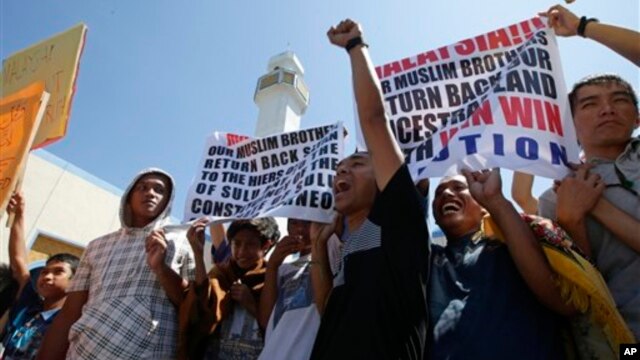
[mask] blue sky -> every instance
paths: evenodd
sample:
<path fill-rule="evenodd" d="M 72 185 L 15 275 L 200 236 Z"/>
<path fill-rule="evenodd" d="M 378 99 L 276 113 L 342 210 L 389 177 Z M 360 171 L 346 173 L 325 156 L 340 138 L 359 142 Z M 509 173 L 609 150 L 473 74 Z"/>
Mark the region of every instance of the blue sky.
<path fill-rule="evenodd" d="M 151 1 L 81 0 L 0 0 L 0 54 L 3 59 L 15 52 L 81 22 L 89 27 L 67 137 L 45 149 L 122 189 L 141 168 L 156 166 L 172 172 L 178 184 L 173 216 L 181 218 L 185 196 L 200 157 L 206 135 L 216 130 L 252 135 L 258 113 L 253 98 L 257 78 L 265 73 L 268 58 L 285 50 L 295 51 L 305 68 L 305 80 L 310 90 L 310 105 L 302 120 L 302 127 L 311 127 L 342 120 L 353 131 L 353 110 L 349 68 L 346 53 L 328 43 L 325 33 L 329 27 L 348 16 L 362 23 L 374 62 L 381 64 L 444 45 L 529 18 L 556 3 L 552 1 L 518 1 L 513 3 L 495 0 L 482 1 L 460 0 L 436 1 L 255 1 L 197 0 L 181 2 L 164 0 Z M 637 67 L 592 41 L 575 37 L 559 39 L 559 43 L 567 87 L 583 76 L 596 72 L 617 72 L 640 89 L 640 73 Z M 598 17 L 601 21 L 638 30 L 640 26 L 640 6 L 637 0 L 578 0 L 568 7 L 577 14 Z M 535 191 L 539 193 L 550 182 L 538 180 Z M 348 142 L 346 152 L 353 151 L 353 142 Z"/>

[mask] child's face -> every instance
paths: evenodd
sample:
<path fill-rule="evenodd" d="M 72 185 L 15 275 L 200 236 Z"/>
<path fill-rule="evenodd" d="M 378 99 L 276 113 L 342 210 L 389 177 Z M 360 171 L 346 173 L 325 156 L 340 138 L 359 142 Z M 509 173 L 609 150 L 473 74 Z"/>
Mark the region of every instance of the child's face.
<path fill-rule="evenodd" d="M 299 238 L 303 241 L 305 245 L 310 245 L 310 226 L 311 222 L 310 221 L 294 219 L 289 217 L 287 227 L 288 235 L 294 237 Z"/>
<path fill-rule="evenodd" d="M 231 250 L 232 258 L 242 270 L 247 270 L 251 269 L 258 265 L 259 260 L 263 259 L 266 245 L 261 243 L 259 233 L 256 231 L 248 229 L 244 229 L 239 231 L 231 241 Z"/>
<path fill-rule="evenodd" d="M 41 271 L 37 283 L 37 292 L 45 299 L 51 299 L 56 300 L 65 296 L 66 294 L 66 290 L 70 284 L 73 273 L 69 264 L 65 262 L 55 261 L 50 261 Z"/>

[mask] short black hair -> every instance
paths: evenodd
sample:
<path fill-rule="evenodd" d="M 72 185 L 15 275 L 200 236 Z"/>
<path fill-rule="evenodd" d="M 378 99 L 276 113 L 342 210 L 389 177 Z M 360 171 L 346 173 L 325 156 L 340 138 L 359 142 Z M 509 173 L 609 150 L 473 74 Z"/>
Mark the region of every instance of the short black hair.
<path fill-rule="evenodd" d="M 348 156 L 344 159 L 356 156 L 359 157 L 370 157 L 370 155 L 369 151 L 365 150 L 357 150 Z"/>
<path fill-rule="evenodd" d="M 264 244 L 268 241 L 277 241 L 280 237 L 280 231 L 277 223 L 273 217 L 264 217 L 262 218 L 257 218 L 249 220 L 237 220 L 232 222 L 227 230 L 227 239 L 231 242 L 236 235 L 242 230 L 251 230 L 256 231 L 259 235 L 261 244 Z"/>
<path fill-rule="evenodd" d="M 338 162 L 338 166 L 344 162 L 346 160 L 354 157 L 369 158 L 370 158 L 370 154 L 368 151 L 364 150 L 356 150 L 351 154 L 343 158 Z"/>
<path fill-rule="evenodd" d="M 59 253 L 49 257 L 46 262 L 47 265 L 52 262 L 63 262 L 69 264 L 70 267 L 72 271 L 72 275 L 75 275 L 75 273 L 79 264 L 79 259 L 77 256 L 67 253 Z"/>
<path fill-rule="evenodd" d="M 573 116 L 577 100 L 577 94 L 578 90 L 585 86 L 594 85 L 616 84 L 623 87 L 631 98 L 636 109 L 638 112 L 638 98 L 631 84 L 617 75 L 604 73 L 605 74 L 593 74 L 582 79 L 575 83 L 569 95 L 570 108 Z"/>

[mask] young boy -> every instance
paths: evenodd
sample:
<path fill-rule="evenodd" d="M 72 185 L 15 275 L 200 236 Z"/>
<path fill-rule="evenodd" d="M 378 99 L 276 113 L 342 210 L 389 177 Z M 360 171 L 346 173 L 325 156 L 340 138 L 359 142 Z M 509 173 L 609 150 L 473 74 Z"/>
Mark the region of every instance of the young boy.
<path fill-rule="evenodd" d="M 16 215 L 10 231 L 9 249 L 10 263 L 14 278 L 19 282 L 18 298 L 16 302 L 10 311 L 9 320 L 4 331 L 2 359 L 34 359 L 46 330 L 63 305 L 66 299 L 66 290 L 78 265 L 79 259 L 75 256 L 68 254 L 56 254 L 48 259 L 45 266 L 41 271 L 34 289 L 26 263 L 27 259 L 27 254 L 24 236 L 24 213 L 25 203 L 21 193 L 14 193 L 10 201 L 7 211 Z"/>
<path fill-rule="evenodd" d="M 265 283 L 260 299 L 259 324 L 266 329 L 264 348 L 259 359 L 288 359 L 292 360 L 309 359 L 320 322 L 320 317 L 316 301 L 318 297 L 315 291 L 311 268 L 317 264 L 316 255 L 312 251 L 312 241 L 310 231 L 311 223 L 308 221 L 288 218 L 288 235 L 282 238 L 277 244 L 269 259 L 265 277 Z M 339 252 L 339 242 L 337 237 L 331 237 L 327 244 L 323 244 L 329 255 L 330 265 L 336 265 Z M 293 262 L 283 263 L 286 257 L 297 252 L 300 256 Z"/>
<path fill-rule="evenodd" d="M 231 257 L 227 260 L 214 266 L 210 272 L 206 273 L 204 262 L 204 231 L 207 223 L 207 219 L 200 219 L 194 223 L 188 231 L 187 236 L 194 252 L 196 263 L 196 281 L 190 283 L 186 296 L 180 307 L 180 327 L 178 355 L 180 359 L 222 359 L 232 358 L 256 359 L 262 350 L 263 344 L 262 330 L 257 322 L 259 298 L 264 282 L 266 263 L 263 256 L 271 244 L 271 239 L 280 237 L 276 221 L 270 217 L 250 220 L 239 220 L 232 222 L 227 231 L 227 237 L 230 241 Z"/>

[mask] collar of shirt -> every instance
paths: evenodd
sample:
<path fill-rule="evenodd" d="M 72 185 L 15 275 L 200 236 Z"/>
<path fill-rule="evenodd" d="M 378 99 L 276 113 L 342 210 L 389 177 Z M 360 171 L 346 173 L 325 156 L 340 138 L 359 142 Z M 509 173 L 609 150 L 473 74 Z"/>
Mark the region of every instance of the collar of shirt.
<path fill-rule="evenodd" d="M 623 180 L 626 181 L 630 180 L 629 185 L 625 185 L 636 192 L 640 192 L 640 182 L 632 180 L 640 178 L 640 168 L 638 165 L 640 162 L 640 138 L 636 137 L 630 140 L 625 149 L 617 158 L 615 161 L 599 158 L 591 158 L 588 162 L 595 165 L 604 164 L 613 164 L 617 173 L 616 175 L 619 181 L 618 183 L 622 184 Z M 599 174 L 602 176 L 605 174 Z"/>
<path fill-rule="evenodd" d="M 47 321 L 53 316 L 61 309 L 59 308 L 55 308 L 57 309 L 54 309 L 46 311 L 42 311 L 40 314 L 45 321 Z"/>
<path fill-rule="evenodd" d="M 629 161 L 638 161 L 640 158 L 640 151 L 637 150 L 640 148 L 640 137 L 632 137 L 622 153 L 619 154 L 615 161 L 598 157 L 594 157 L 586 161 L 590 163 L 597 165 L 597 164 L 608 163 L 614 162 L 619 165 Z"/>

